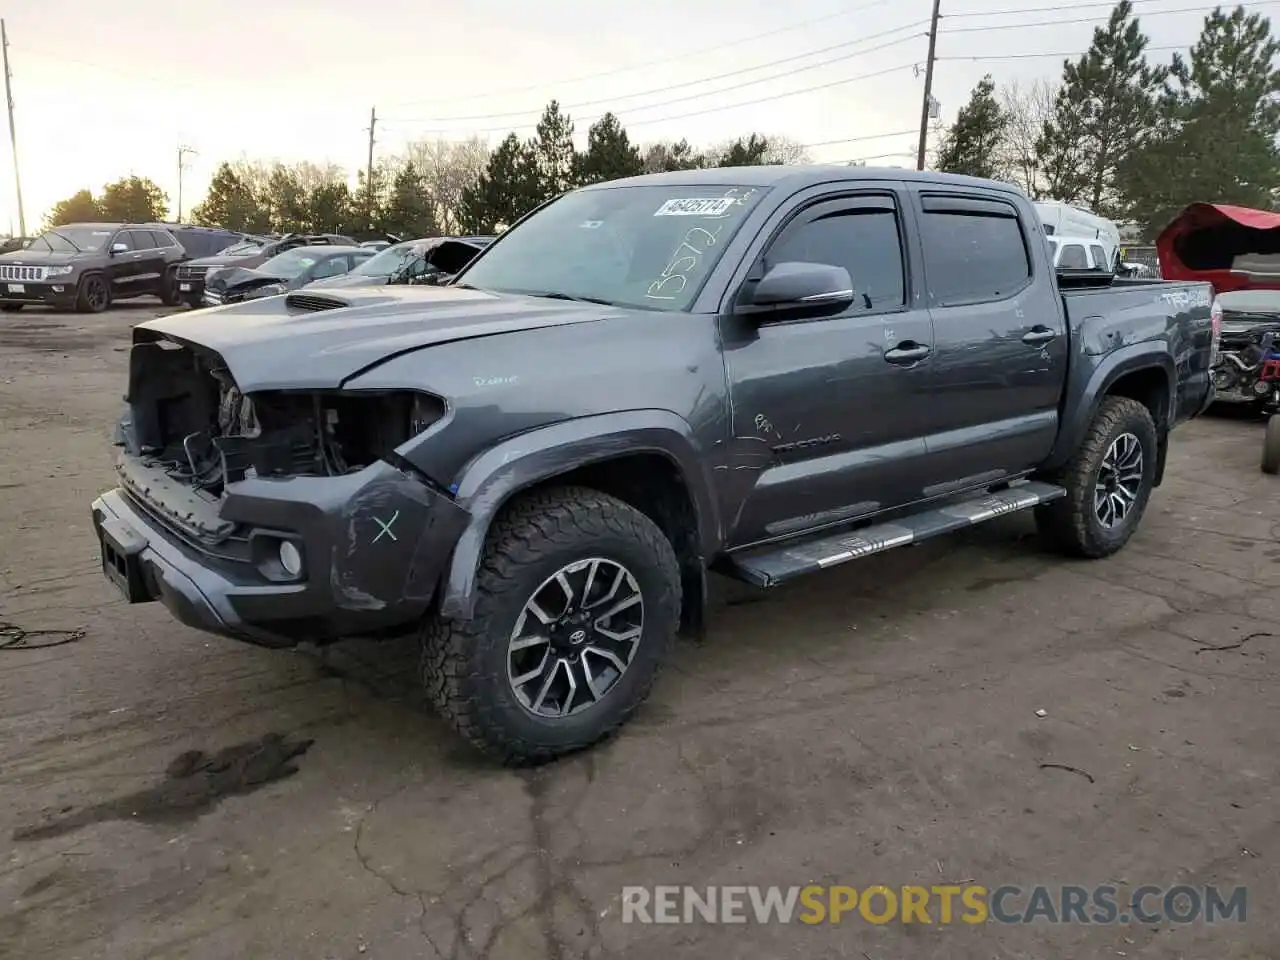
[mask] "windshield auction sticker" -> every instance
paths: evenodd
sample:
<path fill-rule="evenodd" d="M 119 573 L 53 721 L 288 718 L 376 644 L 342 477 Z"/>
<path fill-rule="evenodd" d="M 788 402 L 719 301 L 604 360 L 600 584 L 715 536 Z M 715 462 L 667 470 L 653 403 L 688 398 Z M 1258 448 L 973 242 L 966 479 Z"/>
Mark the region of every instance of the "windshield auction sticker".
<path fill-rule="evenodd" d="M 718 197 L 714 198 L 697 198 L 675 199 L 668 200 L 655 212 L 654 216 L 693 216 L 716 217 L 724 215 L 734 206 L 738 198 L 734 197 Z"/>

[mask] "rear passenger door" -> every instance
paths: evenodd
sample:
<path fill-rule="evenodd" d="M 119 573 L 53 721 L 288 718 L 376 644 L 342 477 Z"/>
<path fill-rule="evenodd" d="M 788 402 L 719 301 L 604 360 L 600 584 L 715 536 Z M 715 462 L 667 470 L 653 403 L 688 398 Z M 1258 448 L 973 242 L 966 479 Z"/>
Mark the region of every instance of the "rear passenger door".
<path fill-rule="evenodd" d="M 806 262 L 843 266 L 849 271 L 856 297 L 849 307 L 765 322 L 733 314 L 722 318 L 721 332 L 731 398 L 734 442 L 746 457 L 758 454 L 761 468 L 742 503 L 732 505 L 738 519 L 729 536 L 733 547 L 774 539 L 873 514 L 920 498 L 919 469 L 926 452 L 922 438 L 931 409 L 928 347 L 932 340 L 929 313 L 921 304 L 913 279 L 918 270 L 909 244 L 903 194 L 890 186 L 819 199 L 801 208 L 777 229 L 746 275 L 758 277 L 777 263 Z"/>
<path fill-rule="evenodd" d="M 932 191 L 923 185 L 914 191 L 934 335 L 932 360 L 933 404 L 926 438 L 932 494 L 981 485 L 1030 470 L 1046 458 L 1057 436 L 1059 399 L 1066 379 L 1067 338 L 1059 296 L 1047 261 L 1031 252 L 1046 247 L 1037 223 L 1029 222 L 1007 196 L 994 191 Z"/>

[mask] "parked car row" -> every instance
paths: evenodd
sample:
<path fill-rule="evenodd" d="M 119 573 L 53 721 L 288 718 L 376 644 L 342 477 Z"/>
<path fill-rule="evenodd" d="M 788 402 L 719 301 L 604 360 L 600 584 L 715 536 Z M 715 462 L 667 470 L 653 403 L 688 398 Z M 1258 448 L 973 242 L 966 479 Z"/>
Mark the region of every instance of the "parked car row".
<path fill-rule="evenodd" d="M 241 236 L 233 232 L 209 228 L 162 224 L 81 223 L 64 225 L 44 231 L 23 249 L 0 255 L 0 309 L 13 313 L 30 304 L 101 313 L 112 301 L 153 294 L 168 306 L 179 303 L 178 265 L 192 256 L 190 251 L 224 247 Z"/>
<path fill-rule="evenodd" d="M 362 243 L 346 235 L 293 233 L 274 237 L 249 235 L 216 228 L 162 224 L 81 223 L 57 226 L 42 233 L 22 249 L 0 255 L 0 311 L 17 312 L 29 304 L 90 313 L 103 311 L 114 301 L 151 294 L 167 305 L 209 306 L 288 292 L 312 283 L 334 281 L 360 267 L 346 285 L 375 285 L 385 283 L 434 283 L 461 270 L 492 238 L 488 237 L 427 238 L 402 242 L 392 237 Z"/>

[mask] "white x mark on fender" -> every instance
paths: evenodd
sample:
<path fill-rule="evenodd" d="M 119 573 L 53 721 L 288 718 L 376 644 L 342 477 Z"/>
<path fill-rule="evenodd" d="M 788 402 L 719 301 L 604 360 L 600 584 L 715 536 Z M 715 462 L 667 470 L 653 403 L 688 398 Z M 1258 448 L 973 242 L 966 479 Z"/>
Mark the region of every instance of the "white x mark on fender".
<path fill-rule="evenodd" d="M 398 539 L 392 531 L 391 528 L 398 518 L 399 512 L 397 509 L 390 519 L 385 522 L 376 517 L 372 518 L 381 528 L 379 532 L 374 538 L 372 543 L 378 542 L 383 536 L 387 536 L 393 541 L 398 541 Z"/>

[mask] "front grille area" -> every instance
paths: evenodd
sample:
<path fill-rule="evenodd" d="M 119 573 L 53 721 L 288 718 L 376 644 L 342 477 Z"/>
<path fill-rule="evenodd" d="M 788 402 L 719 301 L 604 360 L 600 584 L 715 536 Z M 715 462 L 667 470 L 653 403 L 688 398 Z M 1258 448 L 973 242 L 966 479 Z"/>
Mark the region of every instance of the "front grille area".
<path fill-rule="evenodd" d="M 41 281 L 45 279 L 45 268 L 41 266 L 26 266 L 0 265 L 0 281 Z"/>
<path fill-rule="evenodd" d="M 206 266 L 192 266 L 183 264 L 178 268 L 178 280 L 194 280 L 203 279 L 210 268 Z"/>

